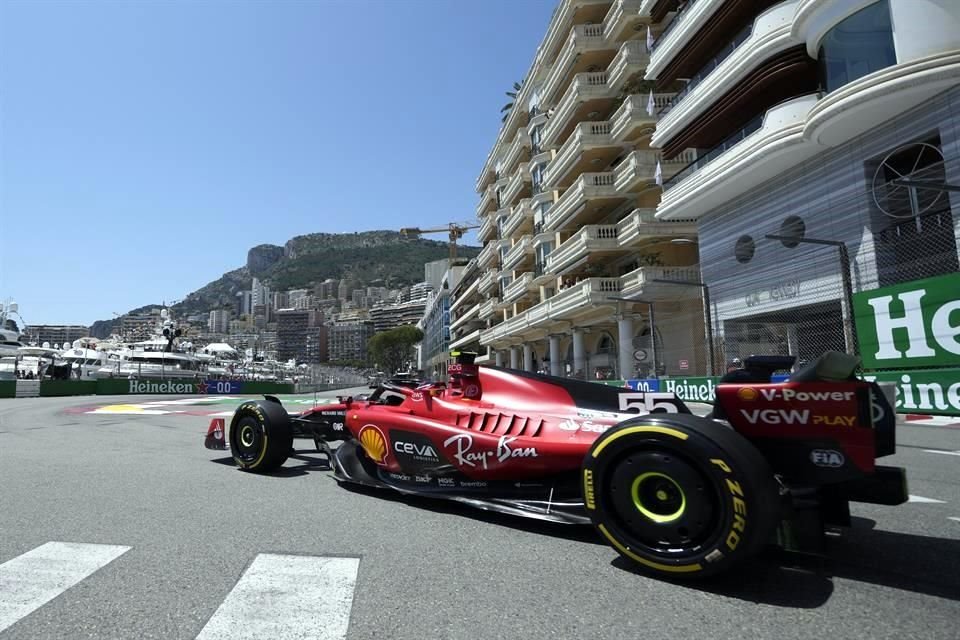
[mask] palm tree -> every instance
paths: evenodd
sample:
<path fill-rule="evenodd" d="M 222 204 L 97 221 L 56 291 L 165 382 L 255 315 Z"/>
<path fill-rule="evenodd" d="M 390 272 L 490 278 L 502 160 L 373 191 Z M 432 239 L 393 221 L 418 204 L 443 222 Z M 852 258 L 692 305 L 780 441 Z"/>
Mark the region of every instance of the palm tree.
<path fill-rule="evenodd" d="M 506 121 L 510 114 L 510 112 L 514 106 L 518 93 L 522 88 L 522 84 L 518 82 L 513 82 L 513 91 L 505 92 L 507 96 L 511 98 L 510 102 L 504 105 L 501 109 L 501 113 L 503 113 L 502 122 Z"/>

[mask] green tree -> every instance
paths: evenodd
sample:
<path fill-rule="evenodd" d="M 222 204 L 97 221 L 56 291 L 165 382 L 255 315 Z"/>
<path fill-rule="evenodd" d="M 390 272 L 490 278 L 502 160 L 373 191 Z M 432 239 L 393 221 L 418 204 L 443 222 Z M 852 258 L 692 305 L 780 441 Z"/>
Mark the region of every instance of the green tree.
<path fill-rule="evenodd" d="M 411 357 L 411 352 L 414 345 L 422 341 L 424 333 L 414 325 L 405 325 L 393 329 L 375 334 L 368 342 L 368 351 L 373 359 L 384 372 L 391 373 L 400 370 Z"/>
<path fill-rule="evenodd" d="M 511 98 L 511 101 L 504 105 L 501 109 L 501 113 L 503 113 L 502 122 L 505 122 L 515 104 L 518 93 L 522 88 L 522 84 L 518 82 L 514 82 L 512 91 L 505 92 L 507 96 Z"/>

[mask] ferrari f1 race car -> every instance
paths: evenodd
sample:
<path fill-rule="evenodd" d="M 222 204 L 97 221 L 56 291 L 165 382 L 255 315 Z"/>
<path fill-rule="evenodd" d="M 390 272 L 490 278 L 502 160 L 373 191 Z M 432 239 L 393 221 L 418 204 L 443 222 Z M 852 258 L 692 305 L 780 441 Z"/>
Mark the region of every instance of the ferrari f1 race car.
<path fill-rule="evenodd" d="M 365 399 L 347 397 L 291 416 L 274 396 L 243 402 L 229 421 L 214 418 L 206 435 L 206 448 L 230 450 L 237 467 L 262 474 L 280 468 L 292 452 L 294 438 L 312 439 L 317 451 L 327 455 L 337 481 L 462 502 L 479 508 L 563 523 L 592 525 L 610 546 L 645 572 L 675 578 L 706 576 L 728 571 L 769 543 L 793 550 L 823 552 L 826 529 L 850 524 L 850 501 L 897 505 L 908 499 L 904 469 L 877 465 L 875 459 L 895 453 L 895 414 L 877 384 L 857 379 L 858 358 L 830 351 L 783 383 L 770 383 L 773 372 L 791 367 L 793 357 L 755 356 L 717 384 L 714 410 L 706 417 L 695 416 L 674 394 L 639 391 L 473 363 L 474 354 L 458 354 L 449 369 L 449 383 L 428 383 L 413 387 L 383 383 Z"/>

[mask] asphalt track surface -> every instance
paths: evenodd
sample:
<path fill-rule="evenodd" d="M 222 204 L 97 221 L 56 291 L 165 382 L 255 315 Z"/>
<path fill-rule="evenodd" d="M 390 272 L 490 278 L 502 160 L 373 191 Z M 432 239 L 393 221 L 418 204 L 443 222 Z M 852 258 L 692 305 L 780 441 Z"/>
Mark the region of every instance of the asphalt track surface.
<path fill-rule="evenodd" d="M 201 446 L 208 418 L 189 414 L 85 413 L 93 406 L 171 399 L 91 398 L 0 399 L 0 638 L 239 638 L 256 631 L 259 637 L 384 638 L 814 638 L 958 638 L 960 624 L 960 429 L 941 425 L 901 424 L 897 454 L 884 462 L 906 466 L 914 501 L 897 507 L 854 505 L 855 528 L 832 542 L 829 558 L 796 558 L 772 551 L 734 574 L 697 584 L 673 584 L 634 573 L 592 530 L 524 521 L 418 499 L 351 491 L 337 485 L 319 459 L 299 455 L 274 476 L 257 476 L 236 470 L 224 454 Z M 276 581 L 300 575 L 303 586 L 285 590 Z M 289 636 L 284 624 L 306 630 Z"/>

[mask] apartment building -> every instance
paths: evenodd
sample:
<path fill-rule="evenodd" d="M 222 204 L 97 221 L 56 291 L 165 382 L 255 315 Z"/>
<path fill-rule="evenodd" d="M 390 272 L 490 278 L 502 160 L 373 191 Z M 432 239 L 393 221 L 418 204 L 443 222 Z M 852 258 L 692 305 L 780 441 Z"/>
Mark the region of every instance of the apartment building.
<path fill-rule="evenodd" d="M 336 324 L 327 327 L 329 361 L 334 362 L 364 362 L 368 361 L 367 342 L 374 334 L 374 327 L 369 322 L 355 322 L 347 324 Z"/>
<path fill-rule="evenodd" d="M 699 287 L 674 284 L 700 282 L 695 223 L 683 219 L 659 220 L 655 216 L 663 183 L 691 161 L 684 152 L 665 158 L 649 145 L 662 108 L 674 99 L 675 86 L 656 89 L 645 77 L 650 60 L 649 44 L 659 37 L 660 27 L 640 0 L 562 0 L 556 8 L 518 95 L 477 179 L 479 238 L 484 244 L 475 271 L 466 272 L 451 302 L 453 348 L 480 349 L 482 361 L 533 371 L 592 378 L 632 378 L 656 373 L 704 373 L 703 320 Z"/>
<path fill-rule="evenodd" d="M 323 324 L 323 313 L 316 310 L 304 310 L 289 308 L 277 310 L 277 343 L 276 347 L 278 360 L 285 361 L 294 359 L 299 363 L 319 363 L 327 360 L 327 328 Z"/>
<path fill-rule="evenodd" d="M 89 327 L 78 325 L 32 325 L 25 327 L 24 332 L 31 341 L 41 345 L 45 343 L 54 344 L 71 344 L 75 341 L 90 336 Z"/>
<path fill-rule="evenodd" d="M 663 221 L 697 219 L 703 280 L 712 302 L 711 328 L 719 361 L 761 352 L 787 352 L 809 360 L 826 349 L 858 352 L 852 301 L 859 292 L 957 273 L 960 199 L 960 1 L 933 0 L 643 0 L 639 11 L 665 26 L 653 45 L 645 78 L 656 83 L 657 92 L 682 86 L 659 110 L 652 143 L 666 161 L 693 156 L 683 169 L 665 177 L 656 219 Z"/>
<path fill-rule="evenodd" d="M 429 294 L 423 315 L 417 325 L 423 332 L 424 336 L 419 348 L 418 368 L 439 376 L 445 376 L 449 359 L 450 331 L 450 310 L 451 292 L 455 291 L 463 273 L 471 269 L 471 264 L 475 269 L 475 261 L 460 259 L 452 265 L 450 260 L 441 261 L 448 267 L 436 281 L 436 289 Z M 428 279 L 433 275 L 428 272 L 435 263 L 426 265 Z"/>

